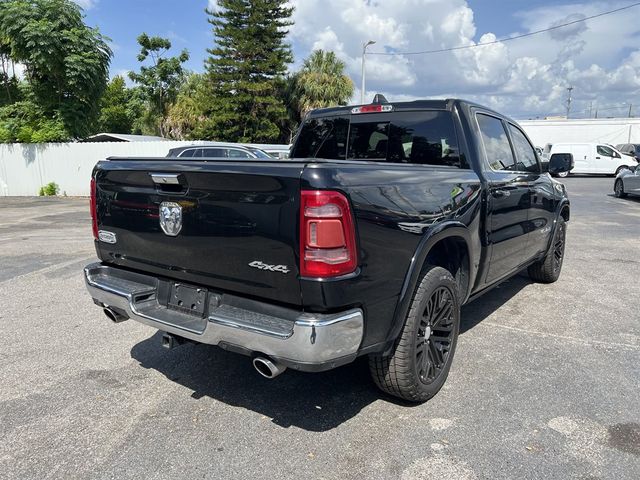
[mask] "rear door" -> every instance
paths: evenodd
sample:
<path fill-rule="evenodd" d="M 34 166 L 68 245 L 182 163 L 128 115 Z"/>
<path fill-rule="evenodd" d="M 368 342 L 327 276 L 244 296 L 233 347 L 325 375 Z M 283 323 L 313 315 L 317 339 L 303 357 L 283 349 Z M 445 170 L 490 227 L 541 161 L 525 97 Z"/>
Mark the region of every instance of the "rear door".
<path fill-rule="evenodd" d="M 558 153 L 571 153 L 573 156 L 575 166 L 571 173 L 593 173 L 595 166 L 593 165 L 595 153 L 594 145 L 586 144 L 571 144 L 566 152 L 555 152 Z"/>
<path fill-rule="evenodd" d="M 528 178 L 517 171 L 516 162 L 505 126 L 502 120 L 489 114 L 478 112 L 476 116 L 485 155 L 489 168 L 487 175 L 489 185 L 487 202 L 488 210 L 488 237 L 491 250 L 489 266 L 485 282 L 489 284 L 514 271 L 527 260 L 528 213 L 530 206 L 530 195 Z"/>
<path fill-rule="evenodd" d="M 530 196 L 530 208 L 528 213 L 527 244 L 525 257 L 532 258 L 545 251 L 549 244 L 557 202 L 552 181 L 547 173 L 542 173 L 534 148 L 520 128 L 508 122 L 508 127 L 516 157 L 516 169 L 520 174 L 520 181 L 528 184 Z"/>
<path fill-rule="evenodd" d="M 192 158 L 187 160 L 172 159 L 168 161 L 133 159 L 100 162 L 96 174 L 99 229 L 114 233 L 117 237 L 114 244 L 99 242 L 100 258 L 104 261 L 176 279 L 209 286 L 222 291 L 237 292 L 296 305 L 300 305 L 300 288 L 297 276 L 297 229 L 301 173 L 305 163 L 269 161 L 252 162 L 204 161 Z M 174 224 L 167 226 L 167 222 L 179 223 L 180 229 Z"/>
<path fill-rule="evenodd" d="M 640 166 L 636 166 L 634 174 L 628 174 L 623 178 L 624 184 L 624 188 L 626 192 L 635 195 L 640 195 Z"/>

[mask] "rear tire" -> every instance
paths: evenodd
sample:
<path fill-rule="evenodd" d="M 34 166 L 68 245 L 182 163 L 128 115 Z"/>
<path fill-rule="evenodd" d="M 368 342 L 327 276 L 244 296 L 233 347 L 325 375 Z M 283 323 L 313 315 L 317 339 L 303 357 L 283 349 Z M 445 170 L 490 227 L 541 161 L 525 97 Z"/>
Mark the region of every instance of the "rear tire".
<path fill-rule="evenodd" d="M 566 240 L 566 222 L 561 215 L 557 222 L 556 230 L 554 234 L 553 242 L 550 250 L 544 258 L 528 267 L 528 273 L 531 279 L 537 282 L 544 283 L 554 283 L 559 277 L 561 272 L 564 256 Z"/>
<path fill-rule="evenodd" d="M 615 181 L 614 188 L 614 195 L 618 198 L 624 198 L 628 195 L 624 192 L 624 187 L 623 182 L 620 178 Z"/>
<path fill-rule="evenodd" d="M 417 287 L 401 333 L 396 341 L 391 354 L 387 356 L 371 355 L 369 359 L 370 370 L 374 381 L 379 388 L 389 394 L 411 402 L 423 402 L 433 397 L 442 387 L 448 375 L 454 356 L 460 324 L 460 306 L 457 284 L 450 272 L 440 267 L 428 266 L 422 275 Z"/>

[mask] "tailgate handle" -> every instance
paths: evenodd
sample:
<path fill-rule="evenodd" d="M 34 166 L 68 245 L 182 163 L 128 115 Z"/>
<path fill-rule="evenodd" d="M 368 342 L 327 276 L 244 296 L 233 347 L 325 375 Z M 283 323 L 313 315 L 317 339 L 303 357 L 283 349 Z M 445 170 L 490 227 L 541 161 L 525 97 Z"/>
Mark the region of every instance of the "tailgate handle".
<path fill-rule="evenodd" d="M 179 174 L 154 173 L 150 173 L 153 182 L 157 184 L 164 185 L 179 185 L 180 183 L 178 178 Z"/>

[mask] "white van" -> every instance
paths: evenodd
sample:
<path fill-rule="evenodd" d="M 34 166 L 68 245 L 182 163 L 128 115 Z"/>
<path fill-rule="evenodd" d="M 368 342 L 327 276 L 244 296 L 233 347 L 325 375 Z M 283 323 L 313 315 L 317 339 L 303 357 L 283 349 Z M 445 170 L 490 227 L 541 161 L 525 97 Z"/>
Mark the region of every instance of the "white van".
<path fill-rule="evenodd" d="M 572 153 L 575 165 L 571 173 L 578 174 L 601 174 L 616 175 L 624 168 L 634 166 L 638 164 L 634 157 L 622 153 L 610 145 L 594 143 L 558 143 L 554 144 L 547 144 L 544 149 L 542 157 L 546 162 L 554 153 Z M 566 172 L 558 175 L 565 177 L 568 173 Z"/>

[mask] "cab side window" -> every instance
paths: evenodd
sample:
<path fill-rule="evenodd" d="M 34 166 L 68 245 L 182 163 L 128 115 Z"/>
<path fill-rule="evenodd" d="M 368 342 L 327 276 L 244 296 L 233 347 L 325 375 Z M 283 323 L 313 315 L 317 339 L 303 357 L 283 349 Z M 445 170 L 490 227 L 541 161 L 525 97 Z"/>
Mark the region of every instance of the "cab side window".
<path fill-rule="evenodd" d="M 206 148 L 202 150 L 202 156 L 208 158 L 225 158 L 228 156 L 226 155 L 227 151 L 226 150 L 217 148 Z"/>
<path fill-rule="evenodd" d="M 600 155 L 610 157 L 614 157 L 614 153 L 612 149 L 609 147 L 602 145 L 598 145 L 597 147 L 597 151 L 598 155 Z"/>
<path fill-rule="evenodd" d="M 228 157 L 231 158 L 251 158 L 249 154 L 247 152 L 239 150 L 233 149 L 229 149 L 228 152 Z"/>
<path fill-rule="evenodd" d="M 492 116 L 478 113 L 477 118 L 482 140 L 488 161 L 493 170 L 499 170 L 516 171 L 516 166 L 515 161 L 507 133 L 501 120 Z"/>
<path fill-rule="evenodd" d="M 509 128 L 513 142 L 514 149 L 517 157 L 516 164 L 516 170 L 521 171 L 540 173 L 540 169 L 533 146 L 529 142 L 523 132 L 518 128 L 511 124 L 509 124 Z"/>

